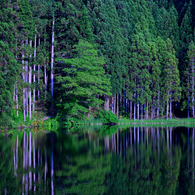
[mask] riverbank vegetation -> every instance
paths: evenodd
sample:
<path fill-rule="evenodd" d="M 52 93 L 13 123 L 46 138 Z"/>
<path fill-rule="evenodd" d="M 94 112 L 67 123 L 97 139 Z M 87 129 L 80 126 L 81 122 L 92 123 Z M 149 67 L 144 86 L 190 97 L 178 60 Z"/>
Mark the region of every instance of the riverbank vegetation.
<path fill-rule="evenodd" d="M 66 124 L 83 123 L 88 124 L 101 119 L 101 123 L 116 123 L 122 117 L 126 117 L 128 121 L 163 119 L 172 120 L 173 116 L 195 118 L 194 86 L 195 66 L 194 68 L 195 44 L 195 19 L 194 15 L 195 7 L 194 1 L 162 0 L 104 0 L 93 0 L 89 1 L 83 0 L 30 0 L 4 0 L 1 2 L 0 15 L 1 19 L 0 24 L 0 126 L 12 126 L 17 121 L 32 122 L 34 113 L 36 113 L 38 104 L 42 105 L 41 109 L 48 109 L 48 115 L 52 115 L 59 123 Z"/>

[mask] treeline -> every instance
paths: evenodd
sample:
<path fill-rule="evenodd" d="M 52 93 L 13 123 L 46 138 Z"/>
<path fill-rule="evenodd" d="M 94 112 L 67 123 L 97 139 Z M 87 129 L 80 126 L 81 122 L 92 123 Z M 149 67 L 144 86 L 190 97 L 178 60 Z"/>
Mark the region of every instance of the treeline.
<path fill-rule="evenodd" d="M 90 115 L 96 116 L 103 104 L 106 111 L 110 110 L 119 117 L 124 114 L 131 119 L 166 118 L 172 119 L 172 115 L 194 117 L 194 56 L 195 52 L 194 37 L 195 18 L 193 14 L 195 5 L 192 1 L 144 0 L 82 0 L 30 0 L 2 0 L 0 12 L 0 113 L 0 125 L 7 125 L 11 124 L 13 112 L 18 116 L 23 112 L 23 121 L 31 117 L 36 108 L 36 102 L 41 102 L 50 106 L 50 113 L 63 118 L 72 117 L 83 118 Z"/>

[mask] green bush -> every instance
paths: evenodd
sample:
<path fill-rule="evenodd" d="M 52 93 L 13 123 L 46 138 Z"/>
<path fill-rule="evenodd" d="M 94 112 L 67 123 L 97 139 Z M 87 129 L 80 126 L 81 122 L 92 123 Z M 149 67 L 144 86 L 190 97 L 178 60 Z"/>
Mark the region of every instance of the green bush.
<path fill-rule="evenodd" d="M 104 110 L 102 111 L 100 111 L 99 116 L 101 117 L 101 121 L 104 123 L 117 123 L 118 121 L 118 119 L 115 114 L 114 114 L 110 111 L 108 112 Z"/>

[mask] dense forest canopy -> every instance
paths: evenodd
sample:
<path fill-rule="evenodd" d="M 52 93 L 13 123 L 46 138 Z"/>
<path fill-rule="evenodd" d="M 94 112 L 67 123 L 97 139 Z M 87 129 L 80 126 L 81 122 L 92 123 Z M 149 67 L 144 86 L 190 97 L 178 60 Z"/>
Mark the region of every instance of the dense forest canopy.
<path fill-rule="evenodd" d="M 13 114 L 17 117 L 22 115 L 24 121 L 36 111 L 36 106 L 38 101 L 49 107 L 51 113 L 64 119 L 71 117 L 82 119 L 92 116 L 98 117 L 99 109 L 109 110 L 118 117 L 124 115 L 130 119 L 145 119 L 181 117 L 195 117 L 194 104 L 194 89 L 195 21 L 195 1 L 187 0 L 182 1 L 176 0 L 54 0 L 1 0 L 0 17 L 0 125 L 11 125 Z"/>

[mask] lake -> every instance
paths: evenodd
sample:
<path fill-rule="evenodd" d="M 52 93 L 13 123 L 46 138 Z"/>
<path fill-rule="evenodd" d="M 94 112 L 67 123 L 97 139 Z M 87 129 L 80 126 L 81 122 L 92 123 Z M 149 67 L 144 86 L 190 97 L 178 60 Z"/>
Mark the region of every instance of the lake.
<path fill-rule="evenodd" d="M 195 138 L 195 128 L 189 128 L 181 127 L 177 128 L 169 127 L 161 128 L 147 127 L 109 128 L 103 127 L 102 130 L 91 130 L 85 129 L 81 132 L 68 133 L 61 131 L 58 133 L 50 133 L 35 131 L 15 132 L 12 134 L 1 134 L 0 141 L 0 194 L 8 195 L 25 194 L 49 194 L 53 195 L 68 194 L 84 194 L 88 195 L 105 194 L 152 194 L 168 195 L 179 194 L 195 194 L 194 146 Z"/>

